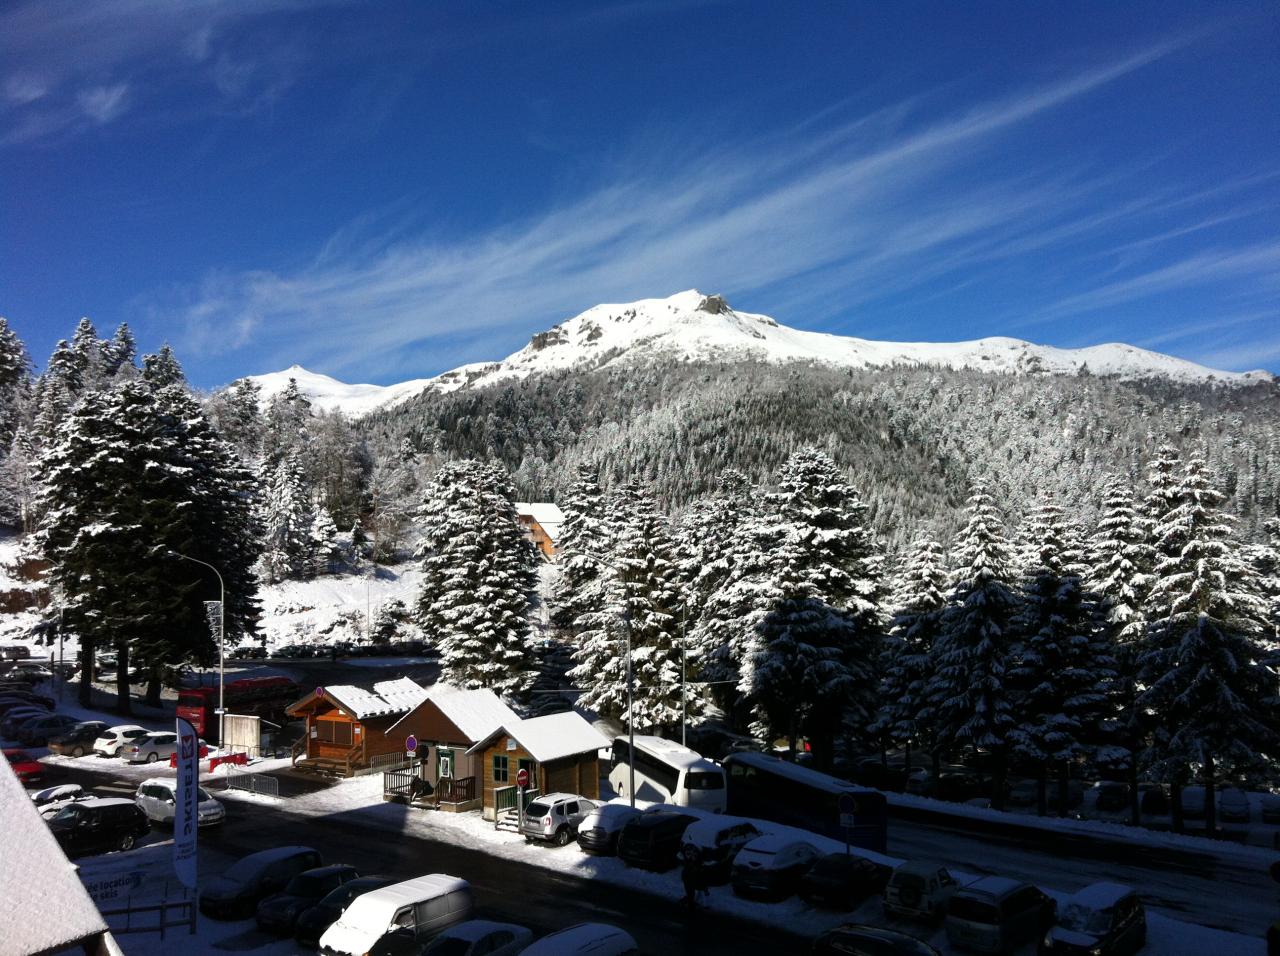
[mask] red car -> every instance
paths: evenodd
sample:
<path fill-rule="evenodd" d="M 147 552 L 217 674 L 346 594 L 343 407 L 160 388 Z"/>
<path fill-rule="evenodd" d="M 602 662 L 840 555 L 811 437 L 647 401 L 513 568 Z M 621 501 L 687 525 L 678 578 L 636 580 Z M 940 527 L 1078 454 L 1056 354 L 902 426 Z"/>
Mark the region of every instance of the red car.
<path fill-rule="evenodd" d="M 16 748 L 3 750 L 4 756 L 21 783 L 26 786 L 40 783 L 44 778 L 46 768 L 24 751 Z"/>

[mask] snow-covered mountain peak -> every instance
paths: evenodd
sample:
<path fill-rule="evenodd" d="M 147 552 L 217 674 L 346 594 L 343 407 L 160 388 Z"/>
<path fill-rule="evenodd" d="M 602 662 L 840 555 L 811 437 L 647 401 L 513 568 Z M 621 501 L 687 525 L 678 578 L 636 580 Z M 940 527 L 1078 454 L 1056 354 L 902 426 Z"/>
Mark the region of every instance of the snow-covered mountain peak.
<path fill-rule="evenodd" d="M 951 343 L 894 343 L 805 331 L 784 326 L 767 316 L 737 311 L 721 296 L 692 289 L 664 298 L 598 305 L 533 336 L 527 346 L 502 361 L 467 365 L 438 376 L 389 386 L 349 385 L 299 367 L 255 377 L 266 399 L 284 389 L 291 376 L 316 406 L 359 415 L 380 406 L 398 403 L 425 390 L 452 391 L 545 373 L 651 361 L 724 362 L 744 361 L 802 362 L 857 368 L 933 366 L 1008 374 L 1046 373 L 1112 375 L 1129 379 L 1161 377 L 1184 382 L 1246 383 L 1273 379 L 1268 372 L 1237 373 L 1218 371 L 1170 356 L 1119 343 L 1065 350 L 1001 336 Z"/>

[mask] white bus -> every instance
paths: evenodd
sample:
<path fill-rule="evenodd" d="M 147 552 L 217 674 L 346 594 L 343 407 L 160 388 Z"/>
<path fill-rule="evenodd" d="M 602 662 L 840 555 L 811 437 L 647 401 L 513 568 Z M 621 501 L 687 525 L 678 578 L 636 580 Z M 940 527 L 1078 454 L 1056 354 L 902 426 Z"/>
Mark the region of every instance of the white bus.
<path fill-rule="evenodd" d="M 634 767 L 635 799 L 696 808 L 714 812 L 724 812 L 726 797 L 724 772 L 720 765 L 679 744 L 654 736 L 636 735 L 634 754 L 626 737 L 618 737 L 613 741 L 609 782 L 619 796 L 628 796 L 632 766 Z"/>

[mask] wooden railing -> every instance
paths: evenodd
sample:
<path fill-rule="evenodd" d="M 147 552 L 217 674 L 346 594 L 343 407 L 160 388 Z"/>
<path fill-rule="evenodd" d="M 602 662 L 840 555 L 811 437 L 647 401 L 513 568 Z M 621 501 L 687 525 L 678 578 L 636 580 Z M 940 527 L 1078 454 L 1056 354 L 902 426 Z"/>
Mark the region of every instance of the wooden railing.
<path fill-rule="evenodd" d="M 466 803 L 475 799 L 476 787 L 476 778 L 469 776 L 461 778 L 447 778 L 439 780 L 436 790 L 436 803 Z"/>
<path fill-rule="evenodd" d="M 308 740 L 308 736 L 304 736 L 295 741 L 291 747 L 291 765 L 295 766 L 300 755 L 306 752 Z"/>
<path fill-rule="evenodd" d="M 495 814 L 501 814 L 505 811 L 515 810 L 519 797 L 519 787 L 513 786 L 496 787 L 494 791 L 494 798 Z M 540 792 L 535 788 L 527 788 L 524 792 L 524 802 L 525 808 Z"/>
<path fill-rule="evenodd" d="M 353 761 L 358 761 L 363 752 L 363 747 L 362 743 L 356 743 L 345 753 L 343 758 L 345 765 L 346 776 L 350 777 L 352 774 L 352 765 Z"/>

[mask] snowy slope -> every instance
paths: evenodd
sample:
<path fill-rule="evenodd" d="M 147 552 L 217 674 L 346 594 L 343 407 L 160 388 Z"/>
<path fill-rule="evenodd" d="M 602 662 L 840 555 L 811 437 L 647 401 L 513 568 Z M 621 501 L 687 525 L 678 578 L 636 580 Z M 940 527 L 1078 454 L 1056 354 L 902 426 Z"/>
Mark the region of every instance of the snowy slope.
<path fill-rule="evenodd" d="M 627 304 L 601 304 L 533 337 L 529 345 L 500 362 L 464 366 L 432 379 L 421 379 L 390 386 L 348 385 L 298 367 L 255 378 L 266 395 L 283 389 L 291 376 L 316 404 L 358 415 L 384 404 L 395 404 L 426 389 L 449 391 L 547 372 L 648 360 L 813 362 L 853 368 L 880 368 L 896 366 L 930 366 L 1018 374 L 1041 372 L 1075 374 L 1086 368 L 1090 373 L 1128 378 L 1161 377 L 1184 382 L 1246 383 L 1273 378 L 1268 372 L 1233 373 L 1215 370 L 1167 355 L 1117 343 L 1065 350 L 1001 336 L 955 343 L 894 343 L 805 331 L 784 326 L 767 316 L 733 310 L 723 298 L 689 290 L 664 299 L 647 299 Z"/>

